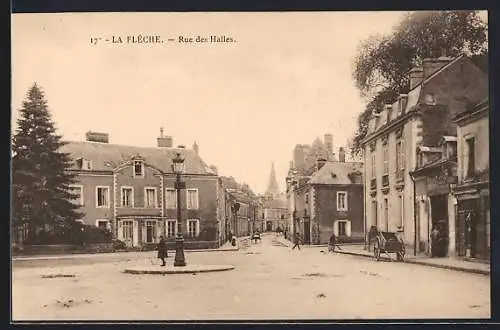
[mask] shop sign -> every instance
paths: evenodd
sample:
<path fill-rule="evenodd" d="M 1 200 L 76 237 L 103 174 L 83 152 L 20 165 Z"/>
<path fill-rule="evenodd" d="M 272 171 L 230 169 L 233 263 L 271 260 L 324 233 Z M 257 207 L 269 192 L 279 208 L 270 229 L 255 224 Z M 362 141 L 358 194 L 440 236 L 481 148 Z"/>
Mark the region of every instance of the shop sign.
<path fill-rule="evenodd" d="M 428 191 L 446 189 L 448 189 L 448 184 L 449 186 L 448 180 L 448 176 L 446 175 L 439 175 L 435 176 L 431 176 L 427 177 L 427 187 Z"/>

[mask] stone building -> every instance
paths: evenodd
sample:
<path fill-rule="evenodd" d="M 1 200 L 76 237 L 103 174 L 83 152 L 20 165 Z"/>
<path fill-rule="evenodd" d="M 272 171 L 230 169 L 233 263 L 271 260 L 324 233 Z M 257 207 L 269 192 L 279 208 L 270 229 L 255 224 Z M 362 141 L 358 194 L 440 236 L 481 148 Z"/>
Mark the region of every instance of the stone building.
<path fill-rule="evenodd" d="M 172 137 L 163 135 L 163 129 L 157 143 L 157 147 L 144 147 L 110 144 L 107 134 L 88 132 L 86 141 L 77 142 L 71 141 L 62 147 L 60 151 L 69 153 L 74 160 L 72 171 L 76 173 L 79 182 L 72 187 L 75 193 L 80 194 L 80 198 L 74 202 L 81 204 L 81 211 L 86 214 L 82 220 L 85 224 L 110 230 L 115 238 L 124 241 L 127 246 L 136 247 L 157 243 L 159 236 L 163 235 L 172 243 L 177 232 L 177 195 L 174 185 L 176 178 L 172 170 L 172 159 L 179 153 L 185 160 L 185 172 L 181 179 L 187 184 L 181 195 L 182 225 L 186 248 L 195 248 L 214 247 L 219 244 L 222 218 L 218 208 L 220 189 L 218 176 L 198 155 L 198 145 L 193 151 L 182 146 L 172 147 Z"/>
<path fill-rule="evenodd" d="M 364 237 L 363 214 L 363 196 L 362 163 L 345 162 L 345 149 L 339 148 L 339 161 L 334 161 L 323 158 L 317 158 L 315 167 L 309 172 L 301 171 L 291 168 L 289 173 L 287 189 L 292 216 L 291 232 L 299 232 L 303 238 L 304 244 L 326 244 L 333 232 L 343 242 L 362 241 Z M 331 160 L 334 152 L 330 152 Z"/>
<path fill-rule="evenodd" d="M 395 102 L 374 113 L 369 122 L 368 132 L 363 142 L 365 162 L 365 231 L 373 225 L 384 231 L 399 231 L 407 245 L 414 248 L 414 254 L 419 250 L 424 251 L 428 240 L 427 221 L 432 221 L 431 217 L 415 210 L 417 202 L 416 186 L 410 173 L 418 168 L 417 151 L 429 158 L 445 136 L 456 136 L 456 128 L 451 119 L 470 105 L 483 100 L 488 89 L 488 75 L 468 56 L 460 56 L 454 59 L 443 57 L 423 60 L 422 67 L 416 67 L 409 72 L 410 89 L 406 94 L 401 94 Z M 454 237 L 453 214 L 445 211 L 452 208 L 453 199 L 447 198 L 435 198 L 437 204 L 433 209 L 440 208 L 439 217 L 445 216 L 444 225 L 450 236 L 450 241 Z M 425 207 L 431 202 L 427 195 L 418 197 L 418 205 L 425 211 L 431 208 Z M 455 248 L 451 245 L 450 250 Z"/>
<path fill-rule="evenodd" d="M 489 260 L 491 248 L 490 225 L 489 160 L 489 100 L 485 99 L 477 104 L 467 111 L 458 115 L 454 120 L 457 125 L 458 157 L 458 183 L 454 191 L 457 200 L 456 237 L 456 251 L 458 256 L 462 256 Z"/>

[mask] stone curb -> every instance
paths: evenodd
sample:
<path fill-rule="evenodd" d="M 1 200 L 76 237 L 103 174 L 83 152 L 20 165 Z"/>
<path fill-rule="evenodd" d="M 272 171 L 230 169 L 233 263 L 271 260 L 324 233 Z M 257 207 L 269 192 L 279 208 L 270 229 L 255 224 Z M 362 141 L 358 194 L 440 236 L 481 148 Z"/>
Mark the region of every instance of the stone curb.
<path fill-rule="evenodd" d="M 155 269 L 146 269 L 138 267 L 136 268 L 128 268 L 124 270 L 124 273 L 135 274 L 152 274 L 156 275 L 157 274 L 161 275 L 168 274 L 192 274 L 197 273 L 216 272 L 233 270 L 235 267 L 231 265 L 227 265 L 213 266 L 215 265 L 207 266 L 202 266 L 200 268 L 193 267 L 189 265 L 184 267 L 174 267 Z"/>
<path fill-rule="evenodd" d="M 417 264 L 431 267 L 451 270 L 455 271 L 459 271 L 468 273 L 472 273 L 484 275 L 490 276 L 490 271 L 479 269 L 459 267 L 460 266 L 444 265 L 431 263 L 412 259 L 405 259 L 405 263 Z M 339 251 L 337 250 L 334 252 L 338 253 L 356 256 L 366 257 L 369 258 L 373 258 L 373 256 L 371 255 L 360 253 L 344 251 Z M 392 260 L 388 258 L 381 256 L 381 259 L 387 261 Z"/>
<path fill-rule="evenodd" d="M 38 257 L 34 256 L 30 257 L 30 256 L 15 257 L 11 258 L 11 262 L 35 261 L 42 260 L 66 260 L 82 258 L 90 258 L 97 255 L 100 256 L 106 255 L 110 255 L 112 253 L 93 253 L 91 254 L 71 254 L 55 256 L 42 256 Z M 213 252 L 224 252 L 237 251 L 240 249 L 237 247 L 235 248 L 213 249 L 206 249 L 186 250 L 183 252 L 188 253 Z M 153 252 L 151 251 L 138 251 L 141 252 Z M 121 252 L 124 253 L 129 253 L 127 252 Z"/>

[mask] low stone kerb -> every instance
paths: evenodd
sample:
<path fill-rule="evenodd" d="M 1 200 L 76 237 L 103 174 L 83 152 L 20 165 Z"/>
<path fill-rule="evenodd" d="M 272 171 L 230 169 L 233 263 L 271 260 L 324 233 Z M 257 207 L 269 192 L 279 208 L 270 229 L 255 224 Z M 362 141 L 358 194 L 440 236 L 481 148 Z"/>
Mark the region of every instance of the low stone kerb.
<path fill-rule="evenodd" d="M 152 265 L 131 267 L 124 270 L 125 273 L 134 274 L 157 274 L 161 275 L 168 274 L 173 274 L 198 273 L 209 272 L 226 271 L 234 269 L 235 267 L 231 265 L 191 265 L 189 264 L 183 267 L 175 267 L 170 265 L 163 267 L 156 265 Z"/>

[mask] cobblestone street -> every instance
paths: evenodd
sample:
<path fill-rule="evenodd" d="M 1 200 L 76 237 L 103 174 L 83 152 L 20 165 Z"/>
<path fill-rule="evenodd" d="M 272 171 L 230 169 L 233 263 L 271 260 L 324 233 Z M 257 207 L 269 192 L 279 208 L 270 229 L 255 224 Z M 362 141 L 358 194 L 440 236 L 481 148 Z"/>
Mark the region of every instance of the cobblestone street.
<path fill-rule="evenodd" d="M 234 270 L 212 273 L 161 275 L 134 275 L 122 273 L 129 266 L 158 264 L 154 252 L 114 254 L 60 261 L 56 259 L 14 263 L 13 269 L 13 320 L 186 320 L 243 319 L 248 320 L 271 319 L 359 319 L 386 318 L 490 318 L 490 280 L 487 276 L 395 262 L 376 262 L 372 259 L 347 255 L 324 253 L 327 248 L 307 247 L 294 251 L 273 240 L 272 235 L 264 235 L 261 242 L 238 251 L 186 253 L 187 262 L 199 264 L 227 264 L 236 266 Z M 173 263 L 172 250 L 167 261 Z"/>

